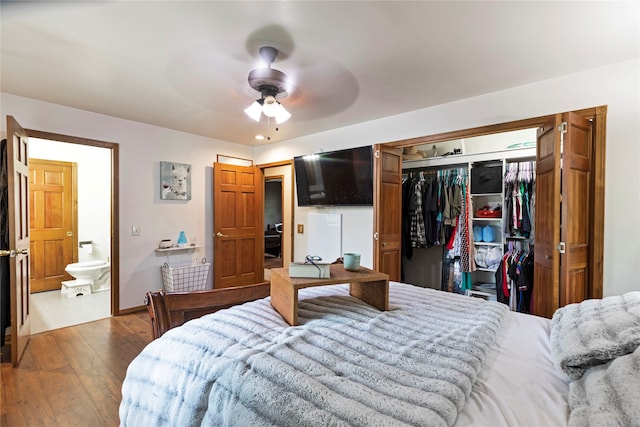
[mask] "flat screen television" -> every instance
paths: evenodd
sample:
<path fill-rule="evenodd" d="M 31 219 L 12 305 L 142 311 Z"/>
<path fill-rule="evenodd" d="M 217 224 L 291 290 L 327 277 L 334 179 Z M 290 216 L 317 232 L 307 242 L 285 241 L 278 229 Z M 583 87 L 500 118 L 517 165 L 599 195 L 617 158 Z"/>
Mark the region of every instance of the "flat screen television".
<path fill-rule="evenodd" d="M 294 157 L 294 165 L 298 206 L 373 206 L 373 169 L 372 146 L 361 147 Z"/>

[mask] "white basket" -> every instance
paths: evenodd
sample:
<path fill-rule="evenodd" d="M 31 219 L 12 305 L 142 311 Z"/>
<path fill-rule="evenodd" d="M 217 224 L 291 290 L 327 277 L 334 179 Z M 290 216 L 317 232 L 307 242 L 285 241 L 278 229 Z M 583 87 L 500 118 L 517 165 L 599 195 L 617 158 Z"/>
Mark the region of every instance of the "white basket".
<path fill-rule="evenodd" d="M 168 292 L 195 291 L 205 289 L 210 267 L 210 263 L 202 263 L 184 267 L 171 267 L 166 264 L 161 267 L 162 277 L 164 290 Z"/>

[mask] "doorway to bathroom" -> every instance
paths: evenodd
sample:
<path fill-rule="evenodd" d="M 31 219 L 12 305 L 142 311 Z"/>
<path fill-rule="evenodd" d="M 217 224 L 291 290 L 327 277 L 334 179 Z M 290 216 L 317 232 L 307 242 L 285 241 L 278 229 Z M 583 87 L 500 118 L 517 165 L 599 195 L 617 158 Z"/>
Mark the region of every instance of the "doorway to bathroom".
<path fill-rule="evenodd" d="M 30 177 L 29 189 L 31 204 L 30 210 L 31 252 L 31 334 L 110 317 L 111 313 L 111 281 L 110 277 L 111 245 L 111 190 L 112 184 L 111 149 L 31 137 L 29 141 Z M 99 276 L 89 277 L 86 265 L 102 261 L 108 267 L 99 271 Z"/>

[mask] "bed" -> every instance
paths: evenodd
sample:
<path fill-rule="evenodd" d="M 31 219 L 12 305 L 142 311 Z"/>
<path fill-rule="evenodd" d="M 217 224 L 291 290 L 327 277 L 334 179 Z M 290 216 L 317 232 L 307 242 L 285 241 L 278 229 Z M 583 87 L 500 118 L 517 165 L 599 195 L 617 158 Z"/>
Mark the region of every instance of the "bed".
<path fill-rule="evenodd" d="M 389 293 L 389 311 L 378 310 L 349 295 L 347 284 L 301 289 L 299 295 L 299 326 L 290 327 L 271 306 L 263 284 L 241 298 L 256 300 L 237 305 L 230 290 L 216 308 L 232 306 L 183 323 L 187 306 L 157 299 L 153 319 L 154 335 L 159 336 L 132 361 L 123 382 L 120 410 L 121 426 L 255 426 L 266 425 L 289 426 L 535 426 L 594 425 L 640 425 L 640 416 L 634 400 L 640 393 L 640 349 L 640 292 L 604 300 L 594 300 L 596 320 L 587 320 L 588 309 L 565 310 L 551 320 L 509 311 L 501 304 L 391 281 Z M 177 314 L 172 321 L 158 319 L 158 310 Z M 203 297 L 195 311 L 201 315 Z"/>

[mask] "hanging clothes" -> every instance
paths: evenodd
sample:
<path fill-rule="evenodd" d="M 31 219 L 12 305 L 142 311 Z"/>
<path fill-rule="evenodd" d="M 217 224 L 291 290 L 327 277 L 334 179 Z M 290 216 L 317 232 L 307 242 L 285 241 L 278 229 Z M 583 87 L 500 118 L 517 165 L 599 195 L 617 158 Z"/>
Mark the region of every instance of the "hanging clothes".
<path fill-rule="evenodd" d="M 510 163 L 504 178 L 504 209 L 506 210 L 504 230 L 506 236 L 519 236 L 525 238 L 533 238 L 533 210 L 532 203 L 534 199 L 535 189 L 535 167 L 536 163 L 532 161 L 522 162 Z"/>
<path fill-rule="evenodd" d="M 465 168 L 446 170 L 440 170 L 435 173 L 423 172 L 410 172 L 406 174 L 402 185 L 403 197 L 403 215 L 402 220 L 403 252 L 407 259 L 412 259 L 414 248 L 426 248 L 445 245 L 449 247 L 453 246 L 458 253 L 460 248 L 455 248 L 457 240 L 456 234 L 467 227 L 461 220 L 461 216 L 464 210 L 467 176 Z"/>
<path fill-rule="evenodd" d="M 422 172 L 420 176 L 413 189 L 413 209 L 410 213 L 410 234 L 412 247 L 426 247 L 426 239 L 423 208 L 423 195 L 422 190 L 424 179 Z"/>
<path fill-rule="evenodd" d="M 532 297 L 534 282 L 533 276 L 534 260 L 534 254 L 527 243 L 509 241 L 507 251 L 504 255 L 500 264 L 497 269 L 495 274 L 496 292 L 497 301 L 509 305 L 511 310 L 530 314 L 531 310 Z"/>

